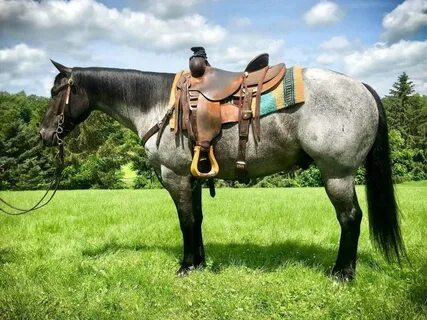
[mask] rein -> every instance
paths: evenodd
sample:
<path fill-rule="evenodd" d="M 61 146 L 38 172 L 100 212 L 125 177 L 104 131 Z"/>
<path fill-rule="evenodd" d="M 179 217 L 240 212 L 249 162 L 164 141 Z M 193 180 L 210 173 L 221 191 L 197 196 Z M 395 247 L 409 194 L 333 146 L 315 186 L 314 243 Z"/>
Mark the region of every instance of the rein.
<path fill-rule="evenodd" d="M 65 103 L 61 105 L 60 112 L 57 116 L 58 118 L 57 127 L 54 134 L 57 140 L 58 151 L 55 157 L 57 164 L 55 175 L 55 177 L 42 197 L 36 204 L 29 208 L 25 209 L 17 207 L 9 203 L 0 197 L 0 202 L 7 206 L 11 209 L 16 210 L 13 212 L 0 208 L 0 211 L 8 215 L 16 216 L 25 214 L 36 210 L 41 208 L 45 206 L 52 200 L 58 189 L 60 182 L 62 178 L 62 172 L 64 168 L 64 140 L 60 138 L 60 134 L 64 133 L 64 112 L 65 108 L 69 103 L 71 88 L 73 84 L 73 80 L 69 79 L 66 84 L 64 84 L 57 88 L 54 92 L 55 95 L 66 88 L 66 96 Z M 0 171 L 3 172 L 5 171 L 3 163 L 0 167 Z M 53 194 L 52 192 L 48 197 L 49 192 L 53 190 Z M 45 202 L 46 196 L 48 198 Z"/>

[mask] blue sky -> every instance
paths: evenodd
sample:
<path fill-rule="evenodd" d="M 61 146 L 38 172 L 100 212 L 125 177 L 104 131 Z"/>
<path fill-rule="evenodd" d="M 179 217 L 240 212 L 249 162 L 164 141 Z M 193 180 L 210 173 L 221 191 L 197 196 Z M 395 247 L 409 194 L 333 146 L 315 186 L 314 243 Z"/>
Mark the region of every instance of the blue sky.
<path fill-rule="evenodd" d="M 416 91 L 427 95 L 427 0 L 417 0 L 307 1 L 262 1 L 188 0 L 184 1 L 166 0 L 136 0 L 114 1 L 110 0 L 32 1 L 10 1 L 0 0 L 0 90 L 12 92 L 23 91 L 47 96 L 56 72 L 50 62 L 49 57 L 68 66 L 100 66 L 137 69 L 149 71 L 174 72 L 186 68 L 191 46 L 201 45 L 205 47 L 212 65 L 239 71 L 256 53 L 269 52 L 271 63 L 284 62 L 288 65 L 300 64 L 304 67 L 317 67 L 335 70 L 370 84 L 383 96 L 402 72 L 407 72 L 416 85 Z"/>

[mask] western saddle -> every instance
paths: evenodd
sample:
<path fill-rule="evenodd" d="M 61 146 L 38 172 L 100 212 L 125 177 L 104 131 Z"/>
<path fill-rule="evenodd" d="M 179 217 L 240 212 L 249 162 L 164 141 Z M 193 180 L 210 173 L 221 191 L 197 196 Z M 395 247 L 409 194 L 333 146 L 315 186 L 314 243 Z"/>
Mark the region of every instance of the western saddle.
<path fill-rule="evenodd" d="M 219 167 L 214 155 L 213 141 L 221 132 L 222 124 L 235 122 L 239 122 L 239 138 L 238 153 L 236 157 L 236 173 L 239 180 L 243 181 L 247 180 L 245 157 L 250 125 L 252 126 L 255 143 L 260 142 L 260 106 L 261 94 L 274 89 L 282 80 L 285 74 L 285 65 L 282 63 L 269 67 L 269 55 L 265 53 L 259 55 L 251 60 L 243 72 L 232 72 L 210 67 L 204 47 L 194 47 L 190 49 L 195 53 L 189 59 L 190 72 L 183 72 L 176 85 L 175 103 L 173 108 L 174 118 L 177 122 L 174 129 L 176 134 L 183 130 L 187 130 L 189 136 L 194 146 L 194 152 L 190 170 L 193 176 L 200 178 L 212 178 L 218 174 Z M 161 123 L 157 131 L 164 129 L 166 123 Z M 167 114 L 164 120 L 172 115 L 172 111 Z M 160 134 L 157 141 L 159 143 Z"/>

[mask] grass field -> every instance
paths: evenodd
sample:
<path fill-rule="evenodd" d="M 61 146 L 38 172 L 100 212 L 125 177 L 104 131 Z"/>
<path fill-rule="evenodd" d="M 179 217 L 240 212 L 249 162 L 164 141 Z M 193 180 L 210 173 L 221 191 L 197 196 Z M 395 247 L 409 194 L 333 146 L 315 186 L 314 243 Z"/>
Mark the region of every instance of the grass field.
<path fill-rule="evenodd" d="M 427 182 L 397 185 L 399 203 L 404 212 L 402 227 L 411 263 L 401 267 L 387 264 L 370 245 L 366 214 L 362 225 L 357 278 L 352 284 L 335 283 L 328 275 L 336 257 L 339 229 L 332 206 L 321 188 L 287 189 L 217 189 L 217 198 L 211 199 L 204 193 L 204 235 L 207 254 L 207 268 L 181 278 L 175 276 L 181 256 L 181 239 L 178 222 L 172 202 L 165 190 L 118 190 L 60 191 L 49 206 L 32 214 L 19 217 L 0 216 L 0 319 L 427 319 Z M 16 203 L 29 205 L 40 196 L 41 192 L 4 192 L 2 196 Z M 363 188 L 357 189 L 365 213 L 366 205 Z"/>

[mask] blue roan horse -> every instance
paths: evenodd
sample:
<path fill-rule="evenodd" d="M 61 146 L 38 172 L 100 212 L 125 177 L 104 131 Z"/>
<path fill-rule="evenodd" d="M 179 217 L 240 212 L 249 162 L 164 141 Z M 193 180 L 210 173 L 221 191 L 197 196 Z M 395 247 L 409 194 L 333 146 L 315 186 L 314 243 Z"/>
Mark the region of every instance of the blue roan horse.
<path fill-rule="evenodd" d="M 391 176 L 386 119 L 380 99 L 372 88 L 341 74 L 317 68 L 305 68 L 303 72 L 305 103 L 261 117 L 261 143 L 255 144 L 251 133 L 247 146 L 246 160 L 249 177 L 260 177 L 291 168 L 308 159 L 315 162 L 321 172 L 327 194 L 335 208 L 338 221 L 341 227 L 341 235 L 337 259 L 333 271 L 334 276 L 344 279 L 353 279 L 355 274 L 358 241 L 362 216 L 355 191 L 354 178 L 357 168 L 364 163 L 366 171 L 370 229 L 373 240 L 388 260 L 400 259 L 404 252 Z M 54 145 L 78 124 L 85 120 L 94 109 L 101 110 L 135 132 L 141 137 L 162 118 L 168 109 L 169 95 L 175 74 L 146 72 L 106 68 L 69 68 L 54 62 L 59 72 L 55 79 L 50 104 L 42 122 L 40 133 L 45 144 Z M 201 182 L 190 175 L 192 153 L 186 132 L 177 137 L 166 127 L 157 148 L 155 134 L 145 145 L 149 160 L 176 205 L 183 238 L 183 259 L 178 273 L 183 274 L 206 263 L 202 235 L 202 215 Z M 234 169 L 238 145 L 238 124 L 224 126 L 221 135 L 215 142 L 215 151 L 220 170 L 218 178 L 234 180 L 236 176 Z M 61 119 L 65 131 L 59 134 L 55 132 Z"/>

